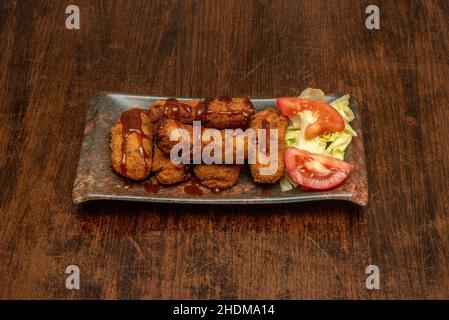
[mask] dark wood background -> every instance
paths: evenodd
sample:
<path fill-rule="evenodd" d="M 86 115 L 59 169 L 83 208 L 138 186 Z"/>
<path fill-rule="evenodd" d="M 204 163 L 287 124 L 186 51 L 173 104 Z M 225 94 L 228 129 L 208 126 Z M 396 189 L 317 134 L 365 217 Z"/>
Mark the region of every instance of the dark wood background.
<path fill-rule="evenodd" d="M 99 1 L 95 0 L 57 1 L 0 1 L 0 122 L 0 298 L 207 299 L 211 298 L 282 299 L 319 298 L 449 298 L 449 213 L 448 200 L 449 152 L 448 107 L 449 69 L 449 1 L 376 1 L 381 9 L 381 30 L 370 31 L 365 28 L 365 7 L 373 1 Z M 194 206 L 118 203 L 91 203 L 77 207 L 71 203 L 71 195 L 81 144 L 87 99 L 102 90 L 172 96 L 245 95 L 253 97 L 274 97 L 280 95 L 296 95 L 309 86 L 352 94 L 361 100 L 370 190 L 369 205 L 364 208 L 342 202 L 260 206 Z M 65 267 L 76 263 L 81 269 L 81 290 L 65 290 Z M 365 288 L 365 268 L 371 264 L 379 265 L 381 272 L 381 290 L 370 291 Z M 76 3 L 81 9 L 81 30 L 66 30 L 65 7 Z"/>

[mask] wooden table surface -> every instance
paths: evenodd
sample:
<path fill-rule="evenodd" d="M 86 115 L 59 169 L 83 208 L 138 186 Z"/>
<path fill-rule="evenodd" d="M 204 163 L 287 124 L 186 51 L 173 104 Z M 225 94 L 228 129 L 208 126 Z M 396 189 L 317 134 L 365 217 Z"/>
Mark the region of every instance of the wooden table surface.
<path fill-rule="evenodd" d="M 269 299 L 335 298 L 340 299 L 449 298 L 449 211 L 448 200 L 449 152 L 448 107 L 449 69 L 449 1 L 235 1 L 101 1 L 97 0 L 55 1 L 0 1 L 0 123 L 0 298 L 117 299 L 220 299 L 224 298 Z M 258 206 L 193 206 L 103 202 L 74 206 L 71 195 L 81 144 L 87 100 L 99 90 L 174 96 L 246 95 L 254 98 L 297 94 L 310 85 L 331 92 L 349 92 L 361 101 L 370 192 L 369 205 L 363 208 L 346 202 L 320 202 L 304 204 Z M 381 17 L 381 30 L 365 29 L 366 7 L 373 2 L 379 3 Z M 81 290 L 65 289 L 65 268 L 74 263 L 81 271 Z M 80 6 L 81 30 L 66 30 L 66 7 L 71 3 Z M 365 268 L 371 264 L 380 266 L 380 290 L 365 289 Z"/>

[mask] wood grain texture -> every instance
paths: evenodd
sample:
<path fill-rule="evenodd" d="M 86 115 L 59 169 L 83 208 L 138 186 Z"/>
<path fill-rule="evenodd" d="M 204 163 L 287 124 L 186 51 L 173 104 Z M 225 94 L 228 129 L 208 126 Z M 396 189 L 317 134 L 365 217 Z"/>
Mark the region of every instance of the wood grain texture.
<path fill-rule="evenodd" d="M 449 74 L 449 1 L 381 1 L 381 30 L 369 31 L 364 26 L 368 1 L 116 1 L 76 0 L 81 10 L 81 30 L 65 30 L 65 8 L 74 1 L 0 1 L 0 31 L 2 42 L 0 53 L 0 257 L 0 298 L 117 299 L 180 299 L 239 298 L 254 299 L 349 298 L 375 299 L 408 298 L 449 298 L 449 207 L 448 203 L 449 135 L 447 110 Z M 91 203 L 75 207 L 70 200 L 79 155 L 87 99 L 102 90 L 170 96 L 247 95 L 253 97 L 295 95 L 308 86 L 319 87 L 328 92 L 349 92 L 360 99 L 362 107 L 370 189 L 369 205 L 364 208 L 341 202 L 262 206 L 180 206 L 121 203 Z M 65 267 L 76 263 L 81 269 L 81 291 L 65 290 Z M 381 289 L 373 292 L 365 288 L 365 267 L 374 263 L 381 268 Z"/>

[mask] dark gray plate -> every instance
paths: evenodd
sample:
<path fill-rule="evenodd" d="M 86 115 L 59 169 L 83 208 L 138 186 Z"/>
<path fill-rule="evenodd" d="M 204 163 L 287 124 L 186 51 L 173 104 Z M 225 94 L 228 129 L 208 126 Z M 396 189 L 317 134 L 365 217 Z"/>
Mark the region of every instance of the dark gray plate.
<path fill-rule="evenodd" d="M 202 196 L 193 196 L 184 193 L 184 187 L 188 182 L 168 187 L 162 187 L 157 194 L 148 194 L 142 186 L 142 182 L 134 184 L 133 188 L 126 188 L 124 180 L 113 171 L 110 162 L 109 142 L 110 138 L 110 129 L 124 110 L 134 106 L 146 108 L 158 99 L 166 98 L 160 97 L 122 94 L 116 93 L 99 93 L 90 100 L 87 112 L 83 143 L 73 191 L 73 200 L 76 204 L 91 200 L 120 200 L 173 203 L 220 204 L 249 204 L 298 202 L 333 199 L 347 200 L 362 205 L 366 205 L 368 196 L 367 175 L 366 171 L 361 118 L 357 101 L 351 97 L 350 105 L 356 116 L 355 120 L 350 124 L 359 135 L 354 138 L 346 154 L 346 161 L 353 163 L 353 170 L 347 180 L 341 185 L 334 189 L 327 191 L 304 191 L 299 188 L 286 192 L 281 192 L 279 185 L 267 186 L 255 185 L 247 169 L 243 169 L 237 185 L 219 194 L 214 194 L 204 187 Z M 257 111 L 275 106 L 275 99 L 251 99 Z M 340 95 L 327 96 L 330 101 Z"/>

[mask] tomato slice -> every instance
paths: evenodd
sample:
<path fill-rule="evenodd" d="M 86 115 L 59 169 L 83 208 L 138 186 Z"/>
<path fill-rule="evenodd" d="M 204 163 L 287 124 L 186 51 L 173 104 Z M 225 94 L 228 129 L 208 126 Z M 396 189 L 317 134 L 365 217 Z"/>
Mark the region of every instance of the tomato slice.
<path fill-rule="evenodd" d="M 287 170 L 292 178 L 305 189 L 324 190 L 338 186 L 347 178 L 352 168 L 352 165 L 348 163 L 328 156 L 312 153 L 306 151 L 290 147 L 285 150 L 285 162 Z"/>
<path fill-rule="evenodd" d="M 342 131 L 345 127 L 343 118 L 338 111 L 329 104 L 325 102 L 314 101 L 293 97 L 279 97 L 276 102 L 281 114 L 289 117 L 298 115 L 301 112 L 307 110 L 311 111 L 314 116 L 317 120 L 316 122 L 307 126 L 305 130 L 305 139 L 311 139 L 325 132 L 335 132 Z"/>

